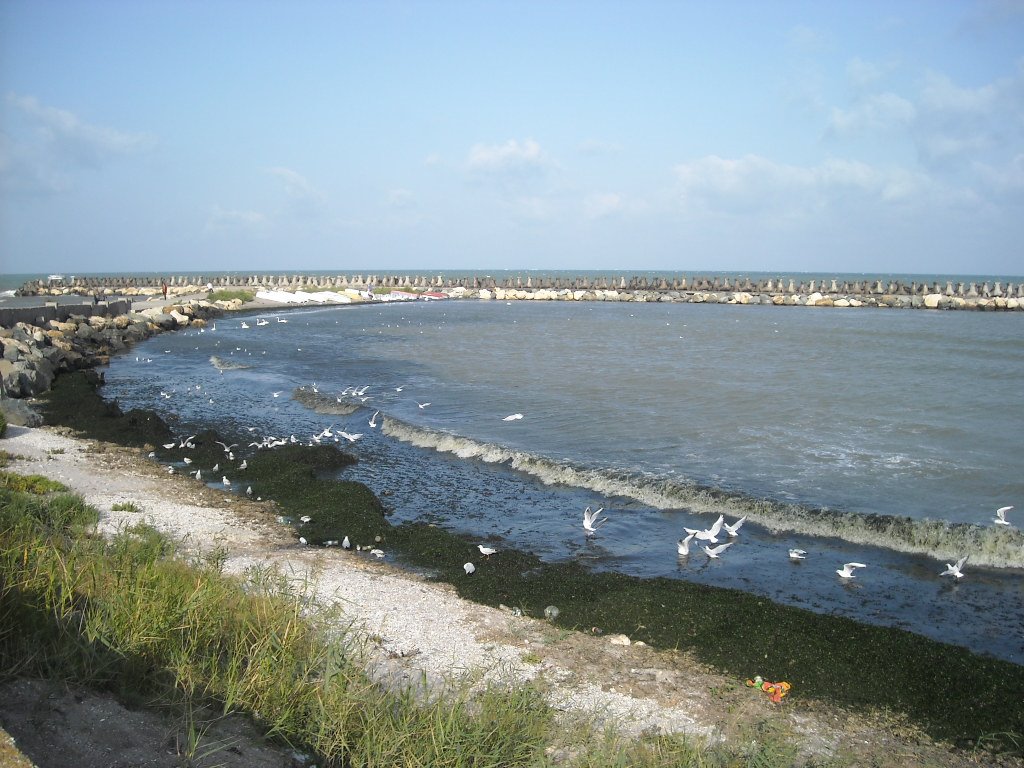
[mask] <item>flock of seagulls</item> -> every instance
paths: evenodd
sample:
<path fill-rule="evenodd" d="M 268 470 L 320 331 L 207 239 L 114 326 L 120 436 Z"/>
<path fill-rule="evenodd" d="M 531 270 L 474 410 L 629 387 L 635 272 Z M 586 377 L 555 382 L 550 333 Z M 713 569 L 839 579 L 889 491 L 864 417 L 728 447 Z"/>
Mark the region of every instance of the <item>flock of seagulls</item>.
<path fill-rule="evenodd" d="M 724 515 L 720 515 L 710 527 L 703 529 L 684 528 L 687 535 L 677 541 L 677 553 L 680 558 L 689 557 L 692 541 L 703 542 L 702 548 L 708 559 L 719 559 L 733 544 L 746 520 L 744 515 L 731 524 L 725 521 Z M 308 445 L 318 444 L 332 438 L 336 443 L 343 439 L 351 444 L 363 437 L 362 433 L 336 430 L 333 424 L 310 437 Z M 593 509 L 588 505 L 583 513 L 583 529 L 588 538 L 596 535 L 599 529 L 608 522 L 607 516 L 602 516 L 604 507 Z M 364 405 L 372 399 L 373 395 L 367 395 L 371 385 L 345 387 L 337 398 L 340 404 L 345 397 Z M 267 436 L 261 440 L 248 443 L 250 448 L 264 449 L 303 442 L 293 434 L 286 438 Z M 856 570 L 869 567 L 865 563 L 847 562 L 834 571 L 844 583 L 856 578 Z M 946 563 L 946 568 L 938 574 L 962 580 L 969 555 L 965 555 L 954 564 Z M 165 449 L 194 449 L 195 434 L 164 444 Z M 993 519 L 995 525 L 1012 526 L 1006 515 L 1015 508 L 1011 505 L 998 508 Z M 807 551 L 797 548 L 789 548 L 788 553 L 789 560 L 796 563 L 807 559 Z M 493 547 L 479 543 L 478 550 L 486 560 L 499 551 Z M 357 550 L 366 550 L 377 558 L 385 557 L 384 550 L 356 545 Z M 382 411 L 376 409 L 367 423 L 372 430 L 376 428 Z M 233 461 L 235 445 L 220 443 L 228 460 Z M 524 418 L 524 414 L 517 412 L 503 417 L 502 422 L 514 422 Z M 473 562 L 466 562 L 463 567 L 467 576 L 474 574 L 477 568 Z M 344 549 L 352 549 L 349 537 L 345 536 L 339 545 Z M 420 410 L 426 409 L 432 402 L 413 400 Z M 233 483 L 223 474 L 221 484 L 229 490 Z M 198 468 L 189 473 L 200 481 L 203 473 Z M 161 390 L 160 397 L 171 400 L 172 393 Z M 312 517 L 305 515 L 299 519 L 304 524 L 310 523 Z M 270 324 L 260 317 L 256 322 L 257 327 Z M 183 463 L 188 466 L 194 462 L 190 457 L 183 457 Z M 271 396 L 276 400 L 284 391 L 272 391 Z M 401 393 L 406 387 L 396 385 L 393 392 Z M 327 541 L 324 546 L 338 546 L 338 541 Z M 719 544 L 723 530 L 729 540 Z M 248 464 L 244 459 L 237 467 L 244 470 Z M 320 393 L 315 382 L 311 387 L 312 393 Z M 251 486 L 246 489 L 246 495 L 252 496 Z M 286 319 L 278 316 L 277 322 L 286 323 Z M 217 463 L 211 471 L 216 473 L 220 467 Z M 167 469 L 172 475 L 176 469 L 172 466 Z M 305 537 L 300 537 L 300 543 L 307 544 Z M 243 320 L 240 327 L 250 328 Z M 256 427 L 248 427 L 249 432 L 254 432 Z"/>
<path fill-rule="evenodd" d="M 677 553 L 680 558 L 689 557 L 692 540 L 709 542 L 702 547 L 709 559 L 717 559 L 735 542 L 731 541 L 712 547 L 708 544 L 717 544 L 719 535 L 725 531 L 731 539 L 737 537 L 746 517 L 742 517 L 732 524 L 725 522 L 724 515 L 720 515 L 710 527 L 702 530 L 685 528 L 687 535 L 677 541 Z M 589 505 L 583 512 L 583 528 L 588 537 L 594 535 L 597 529 L 607 518 L 596 519 L 602 509 L 593 512 Z M 940 572 L 940 576 L 951 576 L 958 580 L 964 577 L 963 569 L 970 556 L 966 554 L 954 564 L 947 563 L 945 570 Z M 867 564 L 856 562 L 848 562 L 834 572 L 845 582 L 856 578 L 856 569 L 867 568 Z M 995 524 L 1006 526 L 1013 525 L 1005 516 L 1015 507 L 1006 505 L 996 510 L 996 517 L 992 519 Z M 788 548 L 788 556 L 791 561 L 798 562 L 807 559 L 807 551 L 799 548 Z"/>

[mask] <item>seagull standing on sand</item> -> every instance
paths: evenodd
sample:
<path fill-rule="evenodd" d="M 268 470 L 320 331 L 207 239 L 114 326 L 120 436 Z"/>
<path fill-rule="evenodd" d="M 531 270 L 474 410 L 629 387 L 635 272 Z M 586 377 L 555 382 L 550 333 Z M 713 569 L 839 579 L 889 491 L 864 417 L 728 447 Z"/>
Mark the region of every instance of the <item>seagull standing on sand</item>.
<path fill-rule="evenodd" d="M 584 512 L 583 526 L 588 535 L 593 535 L 601 525 L 607 522 L 607 517 L 599 518 L 600 513 L 603 511 L 603 507 L 599 508 L 594 512 L 589 505 Z"/>
<path fill-rule="evenodd" d="M 789 551 L 789 558 L 794 561 L 798 561 L 804 559 L 806 555 L 806 551 L 796 548 L 790 548 Z"/>
<path fill-rule="evenodd" d="M 342 543 L 342 547 L 347 550 L 351 548 L 351 544 L 348 536 L 346 535 L 343 539 Z"/>
<path fill-rule="evenodd" d="M 679 556 L 688 556 L 690 541 L 693 539 L 695 534 L 690 534 L 683 539 L 678 540 L 677 545 L 677 552 Z"/>
<path fill-rule="evenodd" d="M 1006 513 L 1015 508 L 1012 506 L 1005 506 L 996 510 L 996 517 L 992 520 L 997 524 L 1007 526 L 1012 525 L 1006 518 Z"/>
<path fill-rule="evenodd" d="M 946 569 L 940 573 L 940 576 L 951 575 L 955 577 L 958 580 L 964 576 L 961 570 L 964 566 L 968 559 L 969 555 L 966 555 L 954 564 L 946 564 Z"/>
<path fill-rule="evenodd" d="M 839 576 L 845 579 L 851 579 L 855 578 L 854 570 L 857 568 L 861 568 L 868 567 L 864 564 L 855 562 L 845 563 L 842 569 L 837 569 L 836 572 Z"/>
<path fill-rule="evenodd" d="M 708 557 L 713 559 L 717 559 L 721 553 L 733 544 L 733 542 L 729 542 L 710 549 L 706 544 L 703 548 Z"/>

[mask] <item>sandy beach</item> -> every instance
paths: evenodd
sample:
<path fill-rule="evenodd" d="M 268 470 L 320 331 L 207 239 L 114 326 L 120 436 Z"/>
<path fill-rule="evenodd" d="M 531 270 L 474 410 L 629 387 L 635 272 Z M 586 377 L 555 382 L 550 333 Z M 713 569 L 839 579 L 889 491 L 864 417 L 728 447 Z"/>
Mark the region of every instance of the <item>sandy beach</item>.
<path fill-rule="evenodd" d="M 297 543 L 290 528 L 278 523 L 275 505 L 214 489 L 186 475 L 172 474 L 139 451 L 72 437 L 63 429 L 10 427 L 0 447 L 16 457 L 11 471 L 45 476 L 63 483 L 100 511 L 99 532 L 109 534 L 140 521 L 154 526 L 180 542 L 182 554 L 222 549 L 226 571 L 239 573 L 255 565 L 277 567 L 310 596 L 312 606 L 339 609 L 368 671 L 383 685 L 398 686 L 428 685 L 436 691 L 446 684 L 533 683 L 564 717 L 582 717 L 627 733 L 685 733 L 702 740 L 731 742 L 755 725 L 767 723 L 791 733 L 806 757 L 852 757 L 855 764 L 978 765 L 885 717 L 855 716 L 822 703 L 800 701 L 798 692 L 779 706 L 735 680 L 704 667 L 685 653 L 657 651 L 625 637 L 566 631 L 539 620 L 461 600 L 451 589 L 362 552 L 305 547 Z M 15 739 L 28 749 L 33 731 L 17 713 L 38 713 L 40 699 L 51 700 L 54 692 L 34 686 L 7 686 L 0 715 Z M 81 750 L 103 738 L 83 723 L 106 707 L 77 707 L 79 726 L 45 731 L 49 749 L 71 749 L 53 741 L 70 737 Z M 112 512 L 113 505 L 132 502 L 139 512 Z M 145 742 L 147 730 L 140 727 L 137 735 Z"/>

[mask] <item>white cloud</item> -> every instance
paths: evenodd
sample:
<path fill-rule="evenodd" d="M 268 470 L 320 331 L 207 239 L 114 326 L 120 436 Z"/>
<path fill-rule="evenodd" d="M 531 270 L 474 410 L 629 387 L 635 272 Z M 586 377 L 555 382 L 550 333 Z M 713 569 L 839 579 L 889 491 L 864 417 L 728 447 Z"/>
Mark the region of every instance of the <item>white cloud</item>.
<path fill-rule="evenodd" d="M 414 206 L 416 201 L 414 193 L 407 189 L 399 188 L 388 191 L 387 203 L 390 208 L 406 209 Z"/>
<path fill-rule="evenodd" d="M 589 139 L 582 142 L 579 147 L 579 151 L 584 154 L 591 155 L 601 155 L 616 154 L 622 151 L 622 147 L 618 143 L 593 139 Z"/>
<path fill-rule="evenodd" d="M 85 167 L 98 167 L 106 161 L 116 157 L 133 154 L 150 148 L 155 142 L 153 137 L 143 134 L 122 132 L 112 128 L 87 123 L 72 112 L 44 105 L 33 97 L 9 93 L 6 100 L 30 120 L 39 139 L 64 161 L 70 161 Z"/>
<path fill-rule="evenodd" d="M 531 139 L 521 142 L 512 138 L 504 143 L 495 145 L 476 144 L 470 150 L 466 165 L 470 171 L 477 174 L 510 175 L 520 176 L 542 173 L 550 164 L 537 142 Z"/>
<path fill-rule="evenodd" d="M 623 210 L 623 201 L 620 195 L 613 193 L 595 193 L 587 196 L 583 202 L 583 211 L 585 218 L 592 220 L 606 218 Z"/>
<path fill-rule="evenodd" d="M 870 132 L 901 130 L 912 124 L 916 116 L 916 109 L 910 101 L 893 93 L 887 92 L 868 96 L 848 110 L 833 108 L 829 122 L 829 132 L 834 135 L 855 134 Z"/>
<path fill-rule="evenodd" d="M 923 202 L 923 198 L 935 201 L 947 196 L 925 175 L 900 169 L 881 169 L 859 161 L 832 159 L 813 166 L 784 165 L 754 154 L 737 159 L 710 156 L 676 166 L 674 170 L 684 214 L 717 217 L 739 215 L 772 217 L 778 221 L 804 218 L 830 208 L 841 209 L 848 205 L 906 203 Z"/>
<path fill-rule="evenodd" d="M 291 212 L 302 215 L 312 215 L 320 212 L 325 202 L 324 194 L 299 173 L 286 167 L 271 167 L 266 171 L 283 182 L 285 192 L 289 200 Z"/>
<path fill-rule="evenodd" d="M 858 89 L 865 89 L 880 81 L 892 67 L 871 62 L 856 57 L 847 63 L 846 70 L 847 77 L 854 87 Z"/>
<path fill-rule="evenodd" d="M 262 228 L 267 222 L 267 217 L 261 213 L 249 210 L 225 209 L 216 204 L 208 216 L 205 229 L 207 231 L 230 230 L 255 231 Z"/>
<path fill-rule="evenodd" d="M 921 102 L 923 107 L 939 112 L 967 114 L 981 114 L 990 112 L 995 105 L 1001 89 L 999 84 L 993 83 L 974 88 L 959 87 L 946 76 L 938 73 L 928 73 L 921 95 Z"/>

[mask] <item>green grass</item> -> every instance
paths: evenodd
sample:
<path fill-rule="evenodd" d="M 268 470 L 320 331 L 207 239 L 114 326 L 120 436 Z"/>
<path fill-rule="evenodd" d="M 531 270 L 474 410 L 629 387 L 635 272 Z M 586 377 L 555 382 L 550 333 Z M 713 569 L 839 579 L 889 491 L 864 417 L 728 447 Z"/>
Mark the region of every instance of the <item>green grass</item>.
<path fill-rule="evenodd" d="M 7 422 L 5 414 L 0 410 L 0 438 L 2 438 L 6 435 L 7 427 Z"/>
<path fill-rule="evenodd" d="M 199 710 L 249 713 L 273 739 L 312 752 L 324 766 L 538 766 L 550 764 L 544 750 L 551 744 L 567 744 L 578 754 L 577 766 L 728 765 L 737 755 L 703 748 L 674 736 L 625 743 L 616 737 L 560 728 L 538 690 L 532 687 L 488 687 L 471 697 L 465 688 L 453 687 L 446 696 L 426 701 L 410 691 L 385 690 L 373 683 L 353 659 L 351 640 L 336 629 L 345 623 L 331 611 L 308 613 L 309 593 L 275 570 L 257 567 L 241 578 L 224 576 L 218 556 L 183 561 L 163 535 L 145 525 L 126 529 L 108 540 L 87 534 L 97 514 L 77 496 L 43 497 L 2 489 L 0 507 L 0 677 L 43 676 L 110 691 L 129 701 L 156 703 L 180 714 L 187 735 L 186 754 L 199 755 L 215 747 L 203 745 L 203 727 L 193 714 Z"/>
<path fill-rule="evenodd" d="M 362 484 L 330 479 L 351 459 L 332 447 L 290 447 L 254 454 L 240 479 L 265 499 L 273 499 L 293 520 L 310 513 L 314 520 L 301 532 L 312 544 L 349 535 L 354 544 L 377 544 L 406 563 L 433 572 L 438 580 L 453 583 L 461 596 L 487 605 L 512 605 L 539 619 L 551 603 L 561 609 L 555 624 L 564 629 L 599 627 L 607 633 L 622 633 L 660 649 L 686 649 L 703 662 L 740 681 L 757 674 L 793 683 L 788 702 L 821 700 L 866 713 L 893 713 L 935 738 L 966 747 L 1020 754 L 1024 729 L 1024 667 L 896 629 L 874 626 L 779 604 L 751 594 L 671 579 L 642 579 L 621 574 L 590 572 L 575 562 L 546 563 L 531 554 L 504 548 L 470 579 L 465 578 L 461 565 L 478 554 L 473 541 L 444 529 L 414 522 L 393 527 L 375 496 Z M 77 375 L 60 376 L 47 399 L 46 419 L 80 429 L 88 435 L 126 444 L 160 445 L 168 428 L 151 413 L 122 414 L 101 399 L 90 383 Z M 197 437 L 197 451 L 218 455 L 214 432 Z M 948 707 L 949 691 L 955 691 L 957 706 Z"/>
<path fill-rule="evenodd" d="M 229 301 L 237 299 L 245 303 L 252 301 L 255 297 L 255 293 L 251 291 L 240 289 L 229 290 L 226 289 L 209 292 L 206 299 L 211 302 L 220 301 Z"/>
<path fill-rule="evenodd" d="M 111 510 L 113 511 L 140 512 L 142 509 L 132 502 L 119 502 L 112 505 Z"/>

